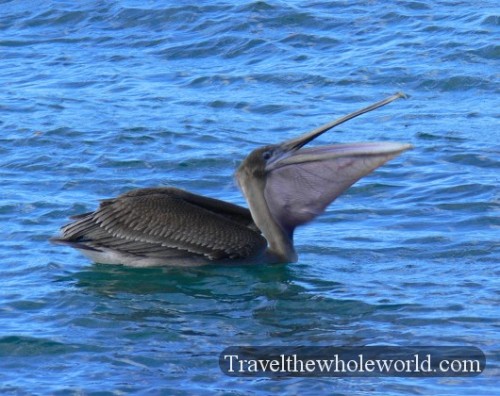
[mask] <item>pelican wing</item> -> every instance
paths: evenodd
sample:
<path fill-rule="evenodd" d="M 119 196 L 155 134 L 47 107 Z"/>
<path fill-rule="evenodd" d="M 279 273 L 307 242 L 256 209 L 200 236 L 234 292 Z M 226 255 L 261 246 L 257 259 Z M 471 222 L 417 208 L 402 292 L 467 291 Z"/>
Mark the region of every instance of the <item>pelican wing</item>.
<path fill-rule="evenodd" d="M 244 208 L 218 200 L 204 197 L 173 188 L 136 189 L 114 199 L 104 200 L 97 211 L 75 217 L 76 221 L 62 228 L 62 237 L 55 242 L 67 243 L 81 249 L 99 250 L 100 246 L 136 255 L 150 255 L 170 257 L 186 253 L 203 256 L 211 260 L 219 260 L 227 258 L 245 258 L 261 253 L 266 248 L 266 241 L 254 225 L 249 211 Z"/>
<path fill-rule="evenodd" d="M 279 161 L 269 170 L 265 190 L 265 198 L 273 217 L 287 233 L 292 233 L 294 228 L 312 220 L 324 211 L 327 206 L 358 180 L 412 146 L 405 144 L 389 143 L 365 143 L 334 145 L 299 150 L 293 154 Z"/>

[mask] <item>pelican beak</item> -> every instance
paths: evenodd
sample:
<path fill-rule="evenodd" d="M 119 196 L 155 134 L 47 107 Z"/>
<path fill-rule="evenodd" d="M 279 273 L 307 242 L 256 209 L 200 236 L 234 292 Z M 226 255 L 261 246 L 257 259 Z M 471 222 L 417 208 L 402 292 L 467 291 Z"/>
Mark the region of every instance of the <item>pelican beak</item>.
<path fill-rule="evenodd" d="M 403 92 L 399 92 L 383 100 L 349 114 L 324 125 L 323 125 L 316 129 L 299 137 L 283 142 L 281 145 L 284 151 L 292 151 L 297 150 L 329 130 L 343 123 L 356 117 L 384 106 L 400 98 L 406 98 L 407 96 Z"/>
<path fill-rule="evenodd" d="M 337 144 L 303 149 L 289 153 L 289 154 L 273 164 L 272 169 L 276 169 L 284 166 L 308 162 L 327 161 L 344 157 L 363 157 L 386 156 L 391 156 L 392 158 L 413 147 L 411 144 L 394 142 L 359 142 L 361 143 Z"/>
<path fill-rule="evenodd" d="M 412 147 L 408 144 L 391 142 L 373 142 L 331 145 L 304 149 L 302 147 L 327 131 L 343 123 L 356 117 L 384 106 L 400 98 L 407 98 L 403 93 L 397 93 L 387 98 L 335 120 L 299 137 L 280 143 L 278 154 L 266 164 L 266 171 L 272 171 L 283 166 L 305 162 L 329 160 L 341 157 L 364 156 L 391 155 L 395 156 Z"/>

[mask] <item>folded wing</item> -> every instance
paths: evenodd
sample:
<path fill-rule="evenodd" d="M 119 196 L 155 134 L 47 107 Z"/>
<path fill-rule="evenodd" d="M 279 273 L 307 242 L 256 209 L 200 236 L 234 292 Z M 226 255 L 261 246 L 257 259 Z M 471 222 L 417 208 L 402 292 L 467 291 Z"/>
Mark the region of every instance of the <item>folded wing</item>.
<path fill-rule="evenodd" d="M 65 243 L 81 249 L 99 250 L 104 248 L 135 255 L 175 257 L 182 254 L 203 256 L 210 260 L 220 260 L 228 258 L 246 258 L 262 253 L 266 246 L 266 241 L 254 225 L 249 211 L 239 206 L 189 193 L 175 188 L 155 188 L 134 190 L 113 199 L 103 201 L 97 211 L 75 217 L 76 221 L 62 228 L 62 236 L 54 241 L 61 243 Z"/>

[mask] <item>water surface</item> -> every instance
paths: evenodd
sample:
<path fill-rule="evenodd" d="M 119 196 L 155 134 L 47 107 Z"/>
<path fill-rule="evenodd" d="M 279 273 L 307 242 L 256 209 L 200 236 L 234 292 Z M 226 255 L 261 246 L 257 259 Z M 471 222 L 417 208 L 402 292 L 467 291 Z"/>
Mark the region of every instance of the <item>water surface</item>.
<path fill-rule="evenodd" d="M 498 116 L 498 6 L 493 0 L 470 3 L 457 1 L 325 2 L 320 1 L 190 2 L 128 1 L 86 2 L 54 1 L 34 5 L 21 1 L 0 2 L 0 177 L 3 183 L 0 198 L 1 269 L 0 310 L 0 389 L 3 394 L 207 394 L 266 395 L 276 391 L 302 395 L 492 394 L 497 391 L 499 363 L 499 196 L 500 140 Z M 391 140 L 412 143 L 415 147 L 355 185 L 313 223 L 298 230 L 296 240 L 299 263 L 281 266 L 135 269 L 92 264 L 73 250 L 47 243 L 69 216 L 94 209 L 99 201 L 134 188 L 170 185 L 240 204 L 245 204 L 232 179 L 234 168 L 254 148 L 294 136 L 400 90 L 411 96 L 342 126 L 318 139 L 320 143 Z M 247 379 L 225 377 L 218 368 L 218 354 L 229 345 L 468 345 L 480 347 L 487 355 L 488 371 L 476 378 L 439 378 Z"/>

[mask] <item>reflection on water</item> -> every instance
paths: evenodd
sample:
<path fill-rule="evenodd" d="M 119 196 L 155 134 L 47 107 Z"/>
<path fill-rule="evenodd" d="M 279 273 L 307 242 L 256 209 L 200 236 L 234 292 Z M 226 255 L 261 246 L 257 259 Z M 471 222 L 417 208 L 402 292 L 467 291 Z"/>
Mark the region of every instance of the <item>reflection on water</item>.
<path fill-rule="evenodd" d="M 186 270 L 172 269 L 134 269 L 118 266 L 93 265 L 90 269 L 73 273 L 64 280 L 89 293 L 97 295 L 101 307 L 98 312 L 99 316 L 135 322 L 139 321 L 144 326 L 148 320 L 162 322 L 166 317 L 171 325 L 173 320 L 181 327 L 170 328 L 180 336 L 187 332 L 188 337 L 194 332 L 217 334 L 218 327 L 235 326 L 234 320 L 241 321 L 236 325 L 249 334 L 260 338 L 259 334 L 253 334 L 255 328 L 265 328 L 269 337 L 268 341 L 284 343 L 294 342 L 299 334 L 313 334 L 310 339 L 298 339 L 311 342 L 317 338 L 338 331 L 342 332 L 352 327 L 353 318 L 364 320 L 399 313 L 412 305 L 391 303 L 369 304 L 359 299 L 339 297 L 349 285 L 327 280 L 319 281 L 303 279 L 290 266 L 282 265 L 266 267 L 228 267 L 212 266 Z M 199 329 L 186 326 L 186 322 L 192 321 L 196 315 L 213 318 Z M 118 302 L 122 311 L 118 314 L 115 309 Z M 353 342 L 342 337 L 338 341 Z"/>

